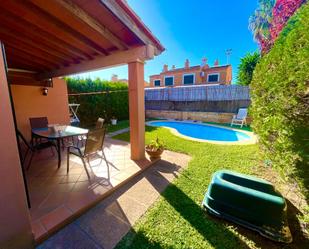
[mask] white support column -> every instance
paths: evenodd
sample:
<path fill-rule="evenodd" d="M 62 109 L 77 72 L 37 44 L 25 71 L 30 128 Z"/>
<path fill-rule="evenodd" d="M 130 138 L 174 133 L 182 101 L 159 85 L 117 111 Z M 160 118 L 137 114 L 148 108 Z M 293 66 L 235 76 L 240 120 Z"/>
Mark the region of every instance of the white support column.
<path fill-rule="evenodd" d="M 131 155 L 131 159 L 136 160 L 145 159 L 145 113 L 144 90 L 144 62 L 140 61 L 136 61 L 128 64 L 129 82 L 129 105 L 130 127 L 130 133 Z"/>

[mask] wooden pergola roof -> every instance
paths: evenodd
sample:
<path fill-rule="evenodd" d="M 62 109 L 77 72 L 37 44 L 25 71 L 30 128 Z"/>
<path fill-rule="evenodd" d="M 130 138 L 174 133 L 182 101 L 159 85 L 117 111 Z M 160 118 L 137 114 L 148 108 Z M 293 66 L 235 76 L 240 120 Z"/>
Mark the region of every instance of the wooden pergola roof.
<path fill-rule="evenodd" d="M 144 60 L 150 59 L 164 51 L 164 47 L 160 43 L 127 4 L 125 0 L 23 0 L 5 0 L 1 2 L 0 21 L 0 39 L 5 47 L 10 82 L 15 83 L 21 82 L 26 83 L 27 79 L 45 80 L 54 77 L 61 76 L 98 69 L 128 63 L 137 59 Z"/>

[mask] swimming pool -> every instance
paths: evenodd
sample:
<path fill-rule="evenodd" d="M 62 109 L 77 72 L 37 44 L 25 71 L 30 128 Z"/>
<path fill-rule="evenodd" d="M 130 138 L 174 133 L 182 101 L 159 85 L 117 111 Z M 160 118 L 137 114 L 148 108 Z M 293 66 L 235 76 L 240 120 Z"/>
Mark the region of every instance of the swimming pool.
<path fill-rule="evenodd" d="M 165 127 L 175 129 L 177 132 L 186 137 L 201 140 L 217 142 L 236 142 L 249 141 L 253 138 L 247 134 L 243 132 L 216 126 L 204 124 L 187 122 L 169 121 L 153 121 L 148 123 L 149 125 L 157 127 Z"/>

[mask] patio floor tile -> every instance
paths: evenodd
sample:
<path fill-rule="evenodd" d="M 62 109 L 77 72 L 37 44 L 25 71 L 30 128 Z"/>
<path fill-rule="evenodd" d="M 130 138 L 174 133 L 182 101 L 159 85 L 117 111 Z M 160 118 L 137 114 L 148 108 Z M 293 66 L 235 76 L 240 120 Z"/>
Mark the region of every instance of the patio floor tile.
<path fill-rule="evenodd" d="M 172 180 L 176 178 L 181 170 L 188 164 L 190 157 L 182 154 L 171 152 L 165 152 L 162 160 L 158 161 L 154 165 L 135 177 L 99 203 L 72 223 L 78 226 L 90 238 L 98 245 L 106 249 L 113 248 L 130 229 L 131 227 L 147 210 L 160 196 L 160 194 Z M 102 186 L 93 184 L 91 193 L 85 194 L 85 202 L 93 196 L 96 188 L 103 190 L 107 189 Z M 75 197 L 76 201 L 75 206 L 83 207 L 86 203 L 77 203 L 84 199 L 80 197 Z M 72 192 L 71 195 L 83 195 L 84 192 Z M 54 235 L 53 237 L 42 244 L 48 244 L 50 240 L 57 241 Z M 67 247 L 67 249 L 76 249 L 73 247 Z M 113 187 L 107 181 L 109 187 Z"/>
<path fill-rule="evenodd" d="M 37 239 L 46 234 L 47 232 L 47 231 L 40 221 L 35 221 L 37 222 L 33 222 L 31 223 L 33 234 L 34 232 L 35 238 L 36 239 Z"/>
<path fill-rule="evenodd" d="M 40 220 L 43 225 L 48 232 L 54 230 L 57 226 L 58 224 L 72 215 L 72 212 L 67 208 L 63 206 L 54 210 L 43 217 Z"/>
<path fill-rule="evenodd" d="M 70 224 L 62 230 L 49 239 L 43 244 L 37 247 L 39 249 L 70 249 L 68 248 L 77 249 L 104 249 L 98 245 L 83 231 L 77 226 L 73 224 Z"/>
<path fill-rule="evenodd" d="M 112 249 L 118 242 L 118 238 L 124 236 L 127 232 L 130 227 L 130 224 L 122 220 L 115 216 L 111 213 L 105 211 L 98 213 L 89 213 L 84 217 L 78 220 L 77 224 L 95 241 L 101 246 L 107 249 Z"/>
<path fill-rule="evenodd" d="M 106 207 L 106 211 L 111 213 L 123 221 L 132 225 L 144 214 L 149 207 L 138 202 L 133 198 L 129 197 L 129 196 L 125 194 L 121 196 L 117 199 L 117 200 L 113 202 L 108 206 Z"/>

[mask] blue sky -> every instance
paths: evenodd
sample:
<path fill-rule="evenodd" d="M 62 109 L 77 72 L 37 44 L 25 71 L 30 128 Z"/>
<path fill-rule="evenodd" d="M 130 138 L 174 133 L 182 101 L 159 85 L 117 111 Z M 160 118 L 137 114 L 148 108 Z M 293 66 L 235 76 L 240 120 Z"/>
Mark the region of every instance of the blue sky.
<path fill-rule="evenodd" d="M 208 58 L 209 65 L 212 65 L 217 57 L 221 64 L 226 64 L 225 49 L 232 49 L 231 63 L 233 67 L 234 82 L 237 71 L 237 67 L 242 56 L 249 52 L 257 51 L 257 44 L 253 41 L 253 37 L 251 33 L 248 29 L 248 21 L 249 17 L 257 7 L 257 0 L 222 0 L 218 1 L 206 0 L 127 0 L 128 3 L 166 48 L 166 51 L 145 65 L 145 80 L 149 80 L 149 75 L 161 72 L 163 65 L 167 64 L 170 66 L 183 67 L 185 59 L 189 59 L 191 65 L 199 65 L 203 57 Z M 127 78 L 127 66 L 113 68 L 79 75 L 83 77 L 98 77 L 109 80 L 112 74 L 116 74 L 121 78 Z"/>

